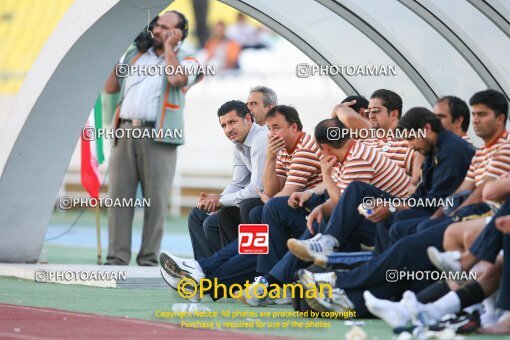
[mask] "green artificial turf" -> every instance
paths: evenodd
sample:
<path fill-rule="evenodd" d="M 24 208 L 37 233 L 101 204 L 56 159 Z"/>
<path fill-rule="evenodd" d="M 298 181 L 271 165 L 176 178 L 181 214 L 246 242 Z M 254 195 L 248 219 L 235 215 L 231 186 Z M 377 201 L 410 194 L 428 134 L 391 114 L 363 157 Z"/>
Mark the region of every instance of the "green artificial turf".
<path fill-rule="evenodd" d="M 60 210 L 58 209 L 54 211 L 50 220 L 50 224 L 71 226 L 75 221 L 77 219 L 76 227 L 88 227 L 95 228 L 96 218 L 94 209 L 86 209 L 83 211 L 78 209 L 72 210 Z M 188 233 L 187 220 L 187 216 L 179 216 L 175 217 L 167 216 L 165 222 L 165 227 L 167 232 L 184 233 Z M 133 222 L 133 231 L 141 231 L 143 224 L 143 210 L 135 210 Z M 107 214 L 106 210 L 101 210 L 100 215 L 100 224 L 102 228 L 106 228 L 107 224 Z"/>
<path fill-rule="evenodd" d="M 14 278 L 0 277 L 0 302 L 28 306 L 47 307 L 103 315 L 134 318 L 156 321 L 179 323 L 183 320 L 187 322 L 218 322 L 222 330 L 232 330 L 225 323 L 244 323 L 260 321 L 265 325 L 261 328 L 239 328 L 240 331 L 256 333 L 315 339 L 343 339 L 351 327 L 345 324 L 344 320 L 313 319 L 307 318 L 269 318 L 258 315 L 250 317 L 221 317 L 221 312 L 230 311 L 231 316 L 237 312 L 248 312 L 255 313 L 279 311 L 292 311 L 290 306 L 276 306 L 253 308 L 232 299 L 224 299 L 214 302 L 208 298 L 201 301 L 220 316 L 213 318 L 158 318 L 155 313 L 171 312 L 174 303 L 187 303 L 171 289 L 141 289 L 103 288 L 73 285 L 41 283 Z M 53 242 L 47 242 L 44 246 L 49 264 L 96 264 L 96 248 L 66 246 Z M 389 339 L 394 337 L 391 330 L 382 320 L 361 320 L 365 323 L 361 326 L 370 339 Z M 51 219 L 54 224 L 71 224 L 79 212 L 56 212 Z M 172 227 L 172 232 L 187 233 L 185 217 L 167 219 L 166 225 Z M 95 222 L 94 212 L 85 212 L 77 225 L 78 228 L 92 228 Z M 135 216 L 134 230 L 141 229 L 142 216 Z M 300 327 L 293 327 L 289 323 L 289 328 L 283 329 L 281 325 L 287 321 L 301 323 Z M 472 336 L 468 339 L 502 339 L 506 337 L 493 337 Z M 101 223 L 106 226 L 106 214 L 101 214 Z M 320 328 L 305 328 L 307 324 L 315 326 L 322 324 Z M 280 323 L 280 328 L 269 328 L 270 323 L 274 326 Z M 133 254 L 132 266 L 137 254 Z M 103 249 L 104 255 L 107 249 Z"/>
<path fill-rule="evenodd" d="M 1 293 L 0 302 L 20 305 L 57 308 L 73 311 L 113 316 L 135 318 L 157 321 L 178 323 L 182 320 L 178 318 L 156 318 L 156 310 L 160 316 L 164 312 L 171 312 L 173 303 L 182 303 L 186 302 L 170 289 L 136 289 L 102 288 L 60 284 L 38 283 L 31 281 L 12 278 L 0 278 Z M 250 329 L 242 328 L 237 330 L 257 333 L 311 338 L 338 339 L 351 327 L 345 326 L 343 320 L 308 319 L 302 318 L 268 318 L 260 316 L 248 318 L 242 316 L 234 318 L 230 317 L 204 318 L 183 318 L 188 322 L 219 322 L 222 326 L 224 322 L 249 322 L 256 319 L 264 323 L 266 327 Z M 273 306 L 265 308 L 258 308 L 250 307 L 232 299 L 226 299 L 216 302 L 206 299 L 204 303 L 213 311 L 217 311 L 219 316 L 224 310 L 229 310 L 231 315 L 236 312 L 254 312 L 291 311 L 290 306 Z M 368 333 L 369 337 L 390 338 L 391 330 L 381 322 L 376 320 L 367 320 L 363 328 Z M 303 328 L 307 323 L 324 323 L 328 327 L 315 329 L 291 328 L 286 329 L 278 328 L 269 329 L 269 323 L 281 323 L 287 320 L 303 323 Z M 224 326 L 222 330 L 230 330 Z"/>
<path fill-rule="evenodd" d="M 225 322 L 243 322 L 258 321 L 264 323 L 264 328 L 239 328 L 238 331 L 305 338 L 340 339 L 352 328 L 346 325 L 344 320 L 336 320 L 301 318 L 276 318 L 256 316 L 249 317 L 241 316 L 235 318 L 229 317 L 221 317 L 222 312 L 228 311 L 232 314 L 238 312 L 248 312 L 255 313 L 281 311 L 291 311 L 290 306 L 250 307 L 232 299 L 225 299 L 213 302 L 208 297 L 201 302 L 212 310 L 218 312 L 218 318 L 157 318 L 156 313 L 161 315 L 165 312 L 171 312 L 174 303 L 186 303 L 171 289 L 136 289 L 104 288 L 70 285 L 43 283 L 37 283 L 33 281 L 5 277 L 0 279 L 0 303 L 8 303 L 29 306 L 57 308 L 72 311 L 112 316 L 135 318 L 155 321 L 179 323 L 183 320 L 190 322 L 218 322 L 223 326 Z M 362 327 L 367 334 L 369 339 L 391 339 L 393 335 L 389 327 L 383 322 L 379 320 L 364 320 Z M 290 328 L 269 328 L 269 323 L 282 325 L 286 321 L 302 323 L 301 327 Z M 505 337 L 486 337 L 475 335 L 468 339 L 502 339 Z M 306 324 L 318 326 L 320 321 L 324 324 L 319 328 L 311 328 L 305 329 Z M 228 327 L 221 327 L 222 330 L 232 330 Z"/>

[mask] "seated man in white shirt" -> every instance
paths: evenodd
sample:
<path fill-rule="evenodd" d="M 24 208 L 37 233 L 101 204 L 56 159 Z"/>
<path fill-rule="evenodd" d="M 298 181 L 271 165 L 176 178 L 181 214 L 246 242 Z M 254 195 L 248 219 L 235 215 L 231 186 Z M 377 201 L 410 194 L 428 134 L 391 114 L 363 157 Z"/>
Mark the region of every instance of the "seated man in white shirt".
<path fill-rule="evenodd" d="M 202 193 L 197 206 L 190 214 L 189 227 L 195 259 L 199 259 L 210 255 L 217 250 L 218 246 L 212 238 L 218 235 L 208 235 L 208 231 L 204 231 L 203 221 L 209 218 L 210 214 L 217 211 L 217 215 L 219 224 L 221 248 L 237 238 L 237 231 L 239 223 L 250 223 L 242 220 L 249 215 L 242 210 L 253 208 L 252 200 L 258 198 L 257 190 L 262 191 L 262 178 L 267 149 L 267 130 L 259 125 L 254 123 L 253 118 L 247 105 L 240 101 L 229 101 L 221 106 L 218 110 L 219 121 L 226 137 L 234 143 L 234 168 L 232 181 L 220 195 Z"/>

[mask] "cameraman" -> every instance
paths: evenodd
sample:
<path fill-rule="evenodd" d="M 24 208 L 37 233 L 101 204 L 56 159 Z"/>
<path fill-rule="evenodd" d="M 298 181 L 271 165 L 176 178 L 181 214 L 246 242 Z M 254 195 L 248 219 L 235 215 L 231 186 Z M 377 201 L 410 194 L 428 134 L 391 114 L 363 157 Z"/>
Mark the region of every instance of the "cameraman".
<path fill-rule="evenodd" d="M 198 80 L 197 75 L 186 72 L 175 72 L 169 75 L 168 70 L 198 69 L 198 64 L 192 56 L 180 48 L 188 33 L 188 23 L 184 15 L 176 11 L 167 11 L 153 21 L 153 27 L 144 32 L 127 51 L 106 82 L 105 89 L 107 93 L 120 93 L 114 120 L 114 129 L 135 129 L 146 130 L 144 136 L 150 135 L 150 138 L 129 138 L 129 134 L 125 137 L 116 139 L 112 149 L 110 161 L 110 197 L 124 199 L 135 198 L 137 186 L 140 181 L 144 198 L 150 200 L 150 206 L 145 208 L 141 247 L 136 260 L 139 266 L 157 266 L 163 229 L 176 162 L 177 146 L 184 144 L 183 127 L 183 112 L 186 90 Z M 134 207 L 113 207 L 109 209 L 108 223 L 109 231 L 109 245 L 106 265 L 128 265 L 131 258 L 131 238 Z M 166 70 L 155 74 L 134 73 L 135 68 L 140 71 L 154 65 L 158 66 L 158 70 Z"/>

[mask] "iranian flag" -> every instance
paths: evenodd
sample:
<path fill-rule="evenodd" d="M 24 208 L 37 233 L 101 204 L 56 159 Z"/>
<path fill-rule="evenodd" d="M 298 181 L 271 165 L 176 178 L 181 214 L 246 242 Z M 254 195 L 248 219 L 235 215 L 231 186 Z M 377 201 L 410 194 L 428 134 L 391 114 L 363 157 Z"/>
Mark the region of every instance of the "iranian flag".
<path fill-rule="evenodd" d="M 99 192 L 101 184 L 98 167 L 104 160 L 102 136 L 98 136 L 97 129 L 102 129 L 102 103 L 101 96 L 99 96 L 89 117 L 85 128 L 81 136 L 81 181 L 83 186 L 92 198 L 99 198 Z"/>

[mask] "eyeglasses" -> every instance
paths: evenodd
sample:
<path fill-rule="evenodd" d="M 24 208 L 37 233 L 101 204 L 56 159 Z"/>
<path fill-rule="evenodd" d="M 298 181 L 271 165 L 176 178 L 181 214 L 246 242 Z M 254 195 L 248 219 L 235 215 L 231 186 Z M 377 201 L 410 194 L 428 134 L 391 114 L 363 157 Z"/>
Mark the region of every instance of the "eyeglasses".
<path fill-rule="evenodd" d="M 378 108 L 373 108 L 371 109 L 366 109 L 365 108 L 364 113 L 368 115 L 368 114 L 372 113 L 376 114 L 382 111 L 382 109 Z"/>

